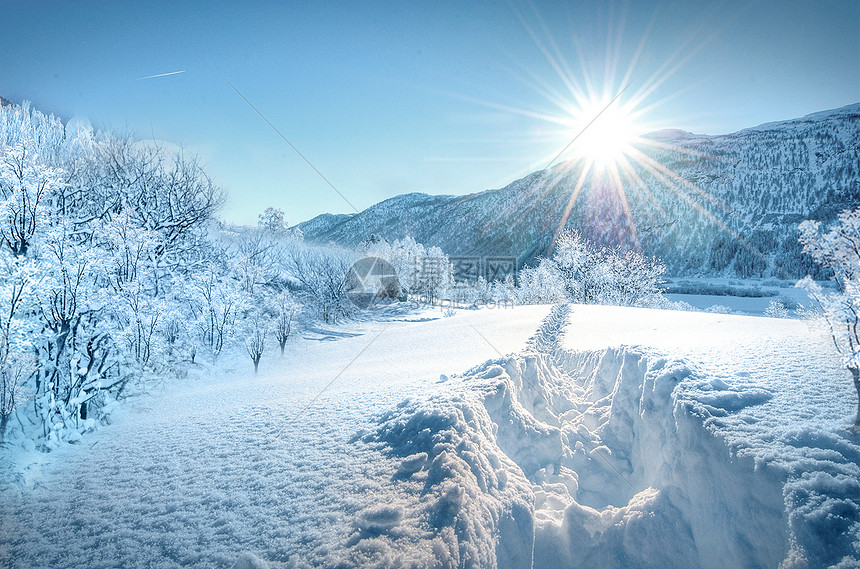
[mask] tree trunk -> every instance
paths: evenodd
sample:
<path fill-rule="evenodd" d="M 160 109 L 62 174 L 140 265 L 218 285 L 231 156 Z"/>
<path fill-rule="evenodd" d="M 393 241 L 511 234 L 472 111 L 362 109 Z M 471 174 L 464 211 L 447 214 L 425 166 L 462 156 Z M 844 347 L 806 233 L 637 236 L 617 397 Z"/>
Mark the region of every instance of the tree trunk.
<path fill-rule="evenodd" d="M 860 367 L 848 367 L 852 374 L 854 385 L 858 395 L 858 408 L 857 413 L 852 431 L 855 434 L 860 434 Z"/>
<path fill-rule="evenodd" d="M 2 446 L 4 442 L 5 434 L 10 414 L 9 416 L 4 414 L 0 416 L 0 446 Z"/>

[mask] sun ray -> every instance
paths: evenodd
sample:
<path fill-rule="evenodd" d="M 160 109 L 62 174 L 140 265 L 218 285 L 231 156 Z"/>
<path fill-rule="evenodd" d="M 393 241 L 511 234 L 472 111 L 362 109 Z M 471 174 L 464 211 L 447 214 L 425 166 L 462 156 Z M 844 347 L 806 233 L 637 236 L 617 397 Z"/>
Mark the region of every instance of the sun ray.
<path fill-rule="evenodd" d="M 539 191 L 535 200 L 522 211 L 522 215 L 528 215 L 538 204 L 551 191 L 572 171 L 580 164 L 584 164 L 584 168 L 589 169 L 591 165 L 588 160 L 580 159 L 576 159 L 565 162 L 559 165 L 556 172 L 544 170 L 540 172 L 540 182 L 535 189 Z"/>
<path fill-rule="evenodd" d="M 695 187 L 682 178 L 646 156 L 648 160 L 641 163 L 648 171 L 664 185 L 675 193 L 697 211 L 715 225 L 751 251 L 761 254 L 755 247 L 751 245 L 739 234 L 733 230 L 695 199 L 682 190 L 682 186 L 688 188 Z M 698 192 L 701 195 L 710 195 L 699 189 Z M 680 180 L 685 183 L 679 184 Z"/>
<path fill-rule="evenodd" d="M 659 12 L 659 7 L 654 9 L 654 11 L 650 20 L 645 30 L 629 63 L 625 74 L 621 80 L 621 84 L 626 84 L 631 82 L 633 73 L 638 62 L 644 50 L 648 38 L 657 20 L 657 16 Z"/>
<path fill-rule="evenodd" d="M 671 189 L 684 200 L 711 222 L 751 253 L 762 260 L 769 261 L 768 257 L 736 231 L 732 229 L 690 196 L 684 193 L 679 186 L 674 183 L 672 179 L 665 177 L 659 170 L 649 170 L 652 174 L 663 182 L 667 187 Z"/>
<path fill-rule="evenodd" d="M 670 219 L 669 215 L 663 207 L 657 200 L 653 193 L 639 174 L 630 163 L 626 155 L 621 157 L 622 170 L 628 177 L 632 179 L 635 187 L 644 194 L 651 205 L 658 213 L 662 215 L 664 219 Z"/>
<path fill-rule="evenodd" d="M 564 69 L 553 55 L 544 45 L 538 36 L 522 15 L 516 8 L 512 6 L 515 14 L 535 45 L 541 52 L 546 60 L 562 81 L 572 93 L 579 91 L 571 81 L 572 74 L 566 73 Z M 537 11 L 536 7 L 532 6 L 533 10 Z"/>
<path fill-rule="evenodd" d="M 518 72 L 509 66 L 508 69 L 512 76 L 518 79 L 527 87 L 545 98 L 550 102 L 560 111 L 564 111 L 569 105 L 570 98 L 564 95 L 561 91 L 555 88 L 546 80 L 539 75 L 533 68 L 521 63 L 517 62 Z"/>
<path fill-rule="evenodd" d="M 641 249 L 634 219 L 630 207 L 625 189 L 620 177 L 617 163 L 612 163 L 608 169 L 610 176 L 615 187 L 616 194 L 621 203 L 622 209 L 629 224 L 632 239 L 637 250 Z"/>
<path fill-rule="evenodd" d="M 652 172 L 659 171 L 673 181 L 676 185 L 684 187 L 720 208 L 728 214 L 735 215 L 734 211 L 722 202 L 703 189 L 685 179 L 676 173 L 640 151 L 634 149 L 632 157 L 646 167 L 650 166 Z"/>
<path fill-rule="evenodd" d="M 553 236 L 547 251 L 547 256 L 551 255 L 558 237 L 561 232 L 564 228 L 568 220 L 573 207 L 589 173 L 593 164 L 593 161 L 585 161 L 582 171 L 580 175 L 563 212 L 557 228 Z"/>
<path fill-rule="evenodd" d="M 542 15 L 533 2 L 529 2 L 541 28 L 554 52 L 563 76 L 561 79 L 568 87 L 571 95 L 576 96 L 577 93 L 582 93 L 582 88 L 576 82 L 576 76 L 573 72 L 569 64 Z"/>
<path fill-rule="evenodd" d="M 731 227 L 745 222 L 724 202 L 668 167 L 665 158 L 725 160 L 680 141 L 645 135 L 645 119 L 659 107 L 663 107 L 686 91 L 699 85 L 694 83 L 665 94 L 654 102 L 655 95 L 738 16 L 739 11 L 723 18 L 715 7 L 711 17 L 685 33 L 674 51 L 646 75 L 638 72 L 637 66 L 645 57 L 648 40 L 658 21 L 659 7 L 654 10 L 629 60 L 623 63 L 623 42 L 630 6 L 612 4 L 604 14 L 608 19 L 608 30 L 604 37 L 602 75 L 596 74 L 587 56 L 587 45 L 574 36 L 570 46 L 574 55 L 572 60 L 557 40 L 540 9 L 529 0 L 530 13 L 510 8 L 552 72 L 543 76 L 532 66 L 510 58 L 514 65 L 510 73 L 559 112 L 540 110 L 458 96 L 489 108 L 552 124 L 556 129 L 540 129 L 539 135 L 551 140 L 568 140 L 557 153 L 546 153 L 549 162 L 525 185 L 518 215 L 531 215 L 550 193 L 563 187 L 570 192 L 559 218 L 548 222 L 556 226 L 546 254 L 552 252 L 560 232 L 569 225 L 587 223 L 593 213 L 611 223 L 598 231 L 623 232 L 606 236 L 622 245 L 641 249 L 645 234 L 657 229 L 676 234 L 680 231 L 663 196 L 655 191 L 663 187 L 704 220 L 755 254 L 762 254 Z M 613 208 L 600 213 L 576 206 L 587 195 L 585 208 Z M 582 220 L 571 220 L 574 215 L 587 216 Z M 719 15 L 720 20 L 714 28 L 714 19 Z"/>

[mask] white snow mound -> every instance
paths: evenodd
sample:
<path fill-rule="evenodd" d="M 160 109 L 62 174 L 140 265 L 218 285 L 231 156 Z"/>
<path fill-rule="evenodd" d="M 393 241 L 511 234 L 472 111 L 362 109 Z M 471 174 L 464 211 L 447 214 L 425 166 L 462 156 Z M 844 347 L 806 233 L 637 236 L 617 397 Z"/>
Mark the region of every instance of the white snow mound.
<path fill-rule="evenodd" d="M 564 337 L 572 308 L 559 305 L 552 312 L 521 354 L 489 361 L 440 385 L 423 399 L 410 399 L 380 418 L 379 428 L 363 440 L 401 462 L 391 482 L 399 498 L 398 507 L 371 505 L 359 515 L 350 556 L 357 566 L 482 568 L 629 567 L 680 568 L 857 566 L 860 554 L 860 448 L 829 420 L 797 420 L 785 415 L 790 381 L 777 377 L 761 383 L 756 373 L 734 371 L 730 362 L 720 377 L 706 360 L 701 369 L 686 359 L 668 359 L 659 349 L 621 345 L 585 350 L 570 349 Z M 844 404 L 850 394 L 836 395 L 841 386 L 833 384 L 830 403 Z M 797 417 L 811 417 L 797 406 Z M 702 318 L 728 318 L 720 315 L 698 315 Z"/>

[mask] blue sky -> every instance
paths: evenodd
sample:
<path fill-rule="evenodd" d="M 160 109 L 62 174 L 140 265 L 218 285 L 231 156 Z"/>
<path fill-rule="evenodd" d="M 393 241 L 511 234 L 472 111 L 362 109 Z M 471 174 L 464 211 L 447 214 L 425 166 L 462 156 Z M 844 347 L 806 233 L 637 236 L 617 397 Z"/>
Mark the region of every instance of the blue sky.
<path fill-rule="evenodd" d="M 231 82 L 359 209 L 402 192 L 463 194 L 501 186 L 541 166 L 570 140 L 574 131 L 548 119 L 564 119 L 576 105 L 570 87 L 591 81 L 596 92 L 612 95 L 629 82 L 622 102 L 648 91 L 637 106 L 641 131 L 671 128 L 718 134 L 860 101 L 860 2 L 853 0 L 726 2 L 458 2 L 325 2 L 318 6 L 295 2 L 23 2 L 0 0 L 0 96 L 69 118 L 86 118 L 95 126 L 176 143 L 198 153 L 231 198 L 221 216 L 235 222 L 252 223 L 267 205 L 282 208 L 289 222 L 303 221 L 323 212 L 344 213 L 353 211 L 227 84 Z M 185 73 L 143 80 L 138 78 L 175 71 Z"/>

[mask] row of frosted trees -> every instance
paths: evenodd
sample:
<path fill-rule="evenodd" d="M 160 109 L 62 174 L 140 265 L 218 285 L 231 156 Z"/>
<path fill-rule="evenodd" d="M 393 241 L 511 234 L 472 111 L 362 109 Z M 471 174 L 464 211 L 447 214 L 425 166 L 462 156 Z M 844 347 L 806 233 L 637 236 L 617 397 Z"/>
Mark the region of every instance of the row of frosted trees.
<path fill-rule="evenodd" d="M 127 138 L 105 135 L 83 126 L 68 127 L 59 120 L 25 107 L 4 107 L 0 113 L 0 315 L 0 438 L 5 432 L 14 410 L 26 405 L 28 412 L 16 414 L 22 428 L 36 427 L 46 440 L 91 426 L 111 402 L 138 389 L 140 381 L 172 369 L 181 341 L 177 323 L 216 321 L 221 299 L 205 298 L 205 276 L 224 270 L 218 254 L 207 242 L 208 226 L 224 195 L 194 159 Z M 206 340 L 212 348 L 218 340 L 210 335 Z"/>
<path fill-rule="evenodd" d="M 214 219 L 225 195 L 193 157 L 130 138 L 99 132 L 85 125 L 70 125 L 25 106 L 0 108 L 0 443 L 11 422 L 29 437 L 49 446 L 62 440 L 73 441 L 104 418 L 116 401 L 150 388 L 153 383 L 184 375 L 193 365 L 215 361 L 225 350 L 245 353 L 256 370 L 265 354 L 285 350 L 300 317 L 332 324 L 354 315 L 357 309 L 349 300 L 345 276 L 360 255 L 384 255 L 402 271 L 402 293 L 437 292 L 450 281 L 450 270 L 436 280 L 421 277 L 406 261 L 434 255 L 450 266 L 442 252 L 405 239 L 393 243 L 371 242 L 356 251 L 304 245 L 300 231 L 287 227 L 281 211 L 270 207 L 260 216 L 259 227 L 232 227 Z"/>
<path fill-rule="evenodd" d="M 340 283 L 355 254 L 303 246 L 300 232 L 288 229 L 279 210 L 266 210 L 258 228 L 228 228 L 213 218 L 225 196 L 193 157 L 124 137 L 98 132 L 84 125 L 72 126 L 25 106 L 0 108 L 0 442 L 12 420 L 28 436 L 46 443 L 74 439 L 103 419 L 116 401 L 147 389 L 155 382 L 186 374 L 191 365 L 214 360 L 225 350 L 242 350 L 257 368 L 266 345 L 277 344 L 283 353 L 300 311 L 332 323 L 351 313 Z"/>
<path fill-rule="evenodd" d="M 645 256 L 635 251 L 596 247 L 574 230 L 564 230 L 557 238 L 552 256 L 542 259 L 533 267 L 524 269 L 520 275 L 520 286 L 514 297 L 521 303 L 572 302 L 588 304 L 605 304 L 635 306 L 657 306 L 663 302 L 661 285 L 666 266 L 659 259 Z"/>

